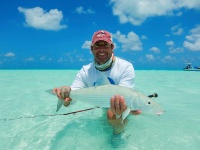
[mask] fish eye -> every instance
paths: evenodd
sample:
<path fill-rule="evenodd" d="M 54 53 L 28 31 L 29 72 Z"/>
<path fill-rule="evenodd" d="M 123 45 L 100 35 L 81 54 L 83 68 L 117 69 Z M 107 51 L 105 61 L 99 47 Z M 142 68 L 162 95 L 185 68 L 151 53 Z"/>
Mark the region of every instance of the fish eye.
<path fill-rule="evenodd" d="M 151 104 L 151 102 L 148 102 L 148 104 Z"/>

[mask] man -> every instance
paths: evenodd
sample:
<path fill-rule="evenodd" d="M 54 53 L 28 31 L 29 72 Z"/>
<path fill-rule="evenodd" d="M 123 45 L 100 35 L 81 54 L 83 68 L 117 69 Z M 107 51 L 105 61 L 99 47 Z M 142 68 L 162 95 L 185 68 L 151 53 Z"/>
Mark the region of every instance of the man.
<path fill-rule="evenodd" d="M 107 31 L 103 30 L 98 30 L 100 31 L 95 32 L 92 38 L 91 50 L 94 56 L 94 62 L 82 67 L 82 68 L 78 73 L 74 81 L 70 87 L 65 86 L 58 88 L 54 88 L 53 93 L 56 93 L 58 97 L 59 98 L 64 100 L 64 105 L 67 106 L 70 104 L 71 100 L 70 98 L 64 98 L 61 94 L 61 92 L 63 88 L 68 88 L 69 90 L 67 91 L 73 90 L 94 86 L 97 80 L 100 73 L 103 72 L 107 77 L 111 84 L 114 84 L 131 88 L 133 88 L 134 84 L 134 79 L 135 75 L 133 66 L 129 62 L 114 56 L 113 49 L 114 51 L 114 45 L 113 43 L 111 34 Z M 111 125 L 113 125 L 115 133 L 119 133 L 123 131 L 124 129 L 124 124 L 127 124 L 126 123 L 126 119 L 122 125 L 121 122 L 121 117 L 122 113 L 126 110 L 126 103 L 123 96 L 119 95 L 115 94 L 117 95 L 113 95 L 110 100 L 110 107 L 107 112 L 107 117 Z M 133 111 L 132 114 L 138 114 L 141 112 L 139 111 Z"/>

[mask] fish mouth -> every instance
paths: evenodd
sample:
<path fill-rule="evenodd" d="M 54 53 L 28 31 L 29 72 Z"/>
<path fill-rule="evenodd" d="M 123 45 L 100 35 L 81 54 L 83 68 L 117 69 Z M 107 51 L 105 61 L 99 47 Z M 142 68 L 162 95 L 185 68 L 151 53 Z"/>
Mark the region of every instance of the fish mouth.
<path fill-rule="evenodd" d="M 164 113 L 166 111 L 162 111 L 160 112 L 156 112 L 156 116 L 157 114 L 158 116 Z"/>

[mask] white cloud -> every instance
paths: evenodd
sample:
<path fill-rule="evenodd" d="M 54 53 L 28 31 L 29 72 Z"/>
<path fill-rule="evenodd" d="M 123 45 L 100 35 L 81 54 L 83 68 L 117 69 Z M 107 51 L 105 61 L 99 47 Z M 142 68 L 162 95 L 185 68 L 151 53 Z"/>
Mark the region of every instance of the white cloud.
<path fill-rule="evenodd" d="M 46 56 L 42 56 L 41 58 L 40 56 L 40 60 L 46 60 Z"/>
<path fill-rule="evenodd" d="M 200 1 L 198 0 L 179 0 L 178 2 L 180 3 L 176 4 L 180 7 L 178 8 L 186 7 L 184 8 L 190 9 L 194 9 L 192 8 L 199 9 L 200 7 Z M 177 2 L 177 0 L 172 0 L 175 2 Z"/>
<path fill-rule="evenodd" d="M 161 60 L 161 62 L 165 63 L 172 62 L 176 61 L 176 58 L 169 55 L 164 56 Z"/>
<path fill-rule="evenodd" d="M 170 61 L 176 59 L 174 58 L 169 55 L 167 56 L 165 56 L 164 59 L 166 61 Z"/>
<path fill-rule="evenodd" d="M 148 61 L 154 61 L 155 59 L 153 55 L 151 54 L 146 54 L 146 57 Z"/>
<path fill-rule="evenodd" d="M 14 53 L 10 52 L 7 53 L 3 56 L 8 57 L 14 57 L 16 55 Z"/>
<path fill-rule="evenodd" d="M 169 49 L 170 54 L 171 53 L 182 53 L 184 50 L 184 48 L 180 47 L 177 48 L 171 47 Z"/>
<path fill-rule="evenodd" d="M 141 38 L 145 40 L 148 39 L 145 35 L 142 35 Z"/>
<path fill-rule="evenodd" d="M 191 1 L 185 0 L 138 0 L 139 1 L 133 0 L 111 0 L 111 4 L 113 5 L 112 10 L 113 10 L 113 14 L 119 17 L 120 23 L 125 23 L 129 22 L 133 24 L 134 25 L 141 25 L 147 18 L 151 17 L 160 16 L 164 16 L 175 15 L 179 16 L 182 14 L 181 9 L 181 8 L 194 9 L 199 9 L 200 7 L 200 1 L 198 0 L 189 0 Z"/>
<path fill-rule="evenodd" d="M 180 27 L 180 23 L 179 25 L 173 26 L 171 29 L 172 33 L 175 35 L 181 35 L 183 32 L 183 28 Z"/>
<path fill-rule="evenodd" d="M 118 43 L 113 42 L 114 45 L 114 49 L 118 49 L 120 47 L 116 44 Z"/>
<path fill-rule="evenodd" d="M 118 42 L 122 44 L 122 51 L 127 51 L 129 50 L 136 51 L 144 49 L 142 48 L 142 44 L 140 40 L 139 36 L 132 31 L 128 33 L 128 35 L 121 34 L 120 31 L 118 31 L 114 34 L 112 34 L 112 37 L 118 41 Z"/>
<path fill-rule="evenodd" d="M 170 35 L 169 34 L 165 34 L 166 37 L 170 37 Z"/>
<path fill-rule="evenodd" d="M 174 42 L 172 41 L 167 41 L 166 44 L 168 46 L 172 46 L 173 47 L 174 46 Z"/>
<path fill-rule="evenodd" d="M 172 60 L 172 57 L 170 56 L 165 56 L 165 60 Z"/>
<path fill-rule="evenodd" d="M 189 50 L 194 51 L 200 51 L 200 25 L 199 25 L 194 28 L 190 30 L 190 35 L 186 36 L 186 41 L 184 41 L 183 45 L 185 45 L 183 46 Z"/>
<path fill-rule="evenodd" d="M 85 41 L 83 45 L 82 46 L 83 49 L 90 49 L 91 43 L 91 41 Z"/>
<path fill-rule="evenodd" d="M 25 58 L 25 61 L 33 61 L 35 59 L 32 57 L 27 57 L 29 58 Z"/>
<path fill-rule="evenodd" d="M 76 57 L 78 61 L 82 62 L 86 61 L 85 57 L 82 55 L 77 55 Z"/>
<path fill-rule="evenodd" d="M 156 47 L 153 47 L 149 50 L 152 51 L 155 53 L 160 53 L 160 49 Z"/>
<path fill-rule="evenodd" d="M 76 12 L 79 14 L 93 14 L 94 12 L 94 11 L 90 9 L 84 10 L 85 9 L 81 6 L 80 6 L 76 8 L 75 11 Z"/>
<path fill-rule="evenodd" d="M 18 7 L 19 12 L 23 13 L 25 15 L 26 25 L 30 27 L 36 28 L 36 29 L 53 30 L 59 30 L 67 27 L 66 25 L 62 25 L 60 24 L 63 18 L 63 16 L 62 11 L 60 11 L 56 9 L 52 9 L 48 12 L 39 7 L 31 8 L 25 9 L 27 8 Z"/>

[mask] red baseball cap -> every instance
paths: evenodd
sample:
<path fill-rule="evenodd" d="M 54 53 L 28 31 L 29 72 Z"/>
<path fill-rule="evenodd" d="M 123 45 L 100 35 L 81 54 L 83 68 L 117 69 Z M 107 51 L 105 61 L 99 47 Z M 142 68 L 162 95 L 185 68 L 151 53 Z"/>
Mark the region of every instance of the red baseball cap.
<path fill-rule="evenodd" d="M 110 44 L 114 43 L 112 41 L 112 37 L 110 33 L 108 31 L 104 30 L 100 30 L 98 31 L 93 34 L 92 40 L 92 44 L 93 46 L 96 42 L 101 40 L 106 42 Z"/>

